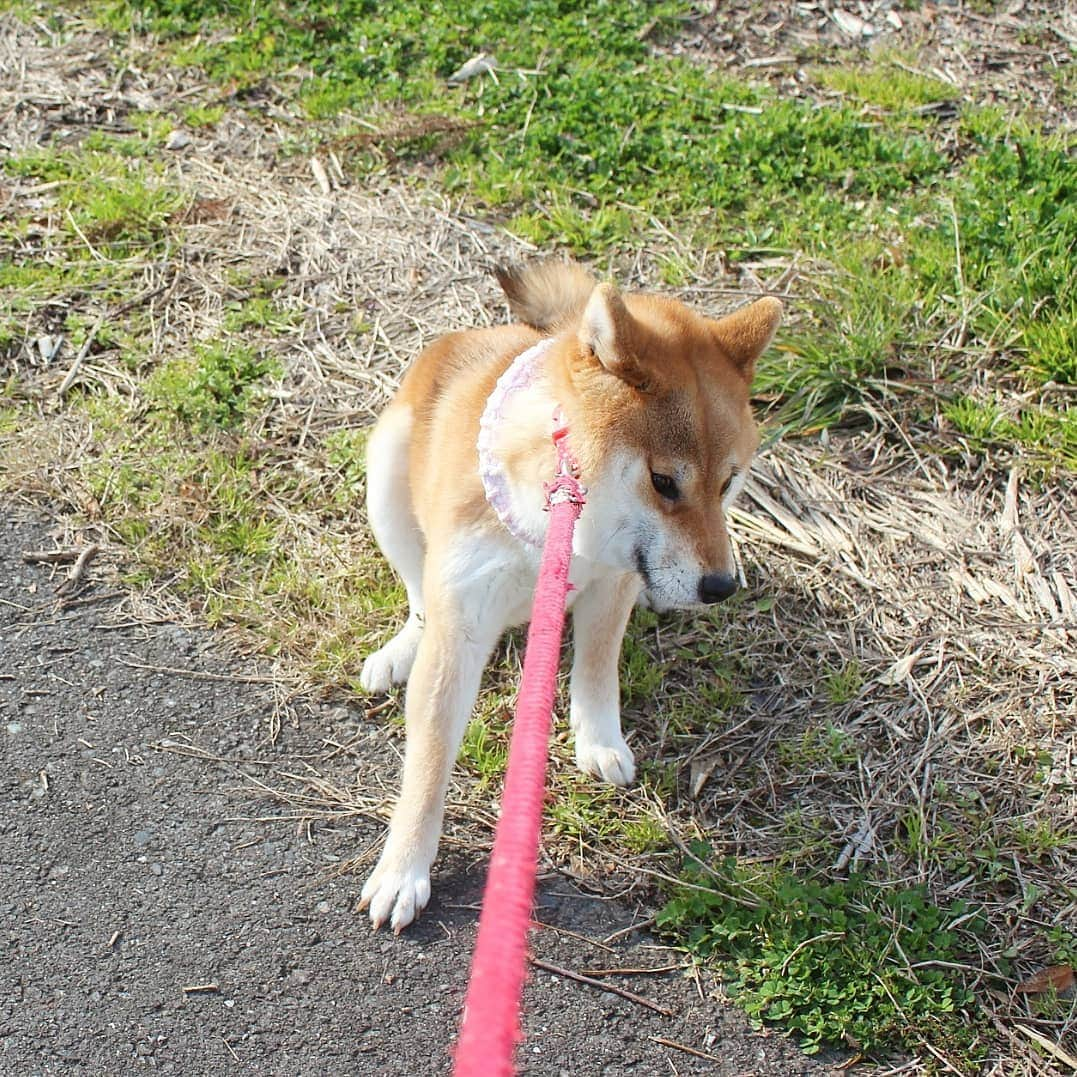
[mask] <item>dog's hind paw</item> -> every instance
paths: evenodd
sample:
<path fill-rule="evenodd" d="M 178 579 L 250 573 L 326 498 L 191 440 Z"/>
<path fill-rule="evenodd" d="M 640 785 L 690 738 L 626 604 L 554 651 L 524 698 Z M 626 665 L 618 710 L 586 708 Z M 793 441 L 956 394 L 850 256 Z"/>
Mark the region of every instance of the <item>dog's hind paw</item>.
<path fill-rule="evenodd" d="M 611 745 L 594 744 L 581 741 L 578 736 L 576 746 L 576 763 L 581 771 L 618 786 L 627 786 L 634 780 L 635 774 L 634 756 L 628 744 L 622 739 L 619 744 Z"/>
<path fill-rule="evenodd" d="M 363 887 L 359 905 L 359 911 L 368 911 L 374 931 L 380 929 L 387 921 L 396 935 L 415 919 L 429 901 L 431 890 L 429 871 L 413 867 L 398 869 L 384 865 L 380 860 L 374 871 Z"/>
<path fill-rule="evenodd" d="M 421 625 L 410 620 L 388 644 L 365 659 L 360 675 L 360 684 L 364 691 L 370 694 L 379 694 L 387 692 L 394 686 L 404 683 L 409 677 L 422 632 Z"/>

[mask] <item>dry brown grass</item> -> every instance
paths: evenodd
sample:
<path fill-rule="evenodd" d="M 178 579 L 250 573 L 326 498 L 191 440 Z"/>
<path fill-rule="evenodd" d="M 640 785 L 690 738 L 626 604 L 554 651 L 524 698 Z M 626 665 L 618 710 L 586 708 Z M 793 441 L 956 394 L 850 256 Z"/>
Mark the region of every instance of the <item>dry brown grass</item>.
<path fill-rule="evenodd" d="M 1053 1064 L 1036 1035 L 1074 1054 L 1077 1016 L 1045 1016 L 1014 986 L 1050 958 L 1045 932 L 1077 925 L 1077 743 L 1077 509 L 1067 480 L 1037 484 L 1020 468 L 936 455 L 879 411 L 871 429 L 778 443 L 760 460 L 733 522 L 748 594 L 734 612 L 710 621 L 673 618 L 637 631 L 638 641 L 664 673 L 655 695 L 627 699 L 637 757 L 656 760 L 654 781 L 607 800 L 606 812 L 659 820 L 679 842 L 696 835 L 740 856 L 867 867 L 895 883 L 924 882 L 941 901 L 959 894 L 985 910 L 990 926 L 974 964 L 978 993 L 1000 1029 L 992 1075 L 1048 1073 Z M 133 595 L 125 616 L 178 618 L 215 612 L 245 648 L 273 655 L 283 712 L 300 691 L 350 684 L 356 651 L 388 628 L 388 614 L 363 598 L 367 572 L 386 585 L 354 498 L 331 503 L 342 477 L 326 446 L 334 431 L 368 425 L 421 345 L 446 328 L 491 323 L 504 315 L 488 266 L 528 252 L 513 238 L 467 217 L 426 188 L 350 178 L 331 150 L 315 160 L 283 155 L 277 125 L 231 106 L 213 130 L 192 130 L 183 148 L 159 152 L 186 205 L 156 255 L 127 263 L 124 301 L 73 291 L 62 302 L 99 327 L 86 343 L 68 342 L 46 363 L 36 342 L 56 323 L 56 300 L 25 313 L 25 341 L 5 371 L 16 425 L 0 426 L 0 483 L 10 495 L 51 502 L 67 524 L 118 549 L 127 513 L 123 502 L 104 502 L 88 476 L 142 422 L 141 379 L 164 360 L 223 334 L 230 306 L 249 298 L 252 282 L 276 277 L 281 324 L 243 329 L 246 342 L 279 358 L 282 372 L 242 436 L 260 452 L 255 492 L 282 556 L 319 583 L 318 600 L 268 599 L 257 570 L 223 574 L 210 587 L 192 587 L 190 565 L 207 553 L 200 535 L 208 493 L 182 477 L 159 505 L 130 510 L 150 527 L 133 552 L 174 568 Z M 129 66 L 121 75 L 104 40 L 87 32 L 62 43 L 8 20 L 0 30 L 0 109 L 9 153 L 51 140 L 77 144 L 90 128 L 123 133 L 139 112 L 169 110 L 201 93 L 186 73 Z M 264 794 L 300 819 L 383 812 L 393 774 L 350 776 L 369 756 L 362 744 L 329 744 L 324 758 L 259 778 Z M 600 885 L 641 889 L 677 870 L 677 851 L 629 853 L 615 835 L 581 833 L 549 848 L 558 863 Z M 9 176 L 0 203 L 10 218 L 37 215 L 30 242 L 56 258 L 70 231 L 50 189 Z M 485 845 L 492 793 L 462 779 L 454 786 L 449 838 Z M 756 265 L 759 289 L 796 299 L 812 288 L 807 267 L 787 261 Z M 737 301 L 727 281 L 704 264 L 684 297 L 714 311 Z M 624 283 L 653 287 L 659 247 L 621 265 Z M 125 326 L 141 335 L 145 354 L 133 370 L 107 332 Z M 718 709 L 706 694 L 717 668 L 735 683 L 739 702 Z M 102 424 L 94 400 L 121 401 L 130 430 Z M 559 751 L 555 782 L 572 797 L 582 788 Z M 510 691 L 511 647 L 494 684 L 499 697 Z M 311 656 L 343 655 L 314 668 Z M 286 100 L 272 104 L 286 124 Z"/>
<path fill-rule="evenodd" d="M 773 0 L 762 6 L 749 0 L 731 0 L 720 5 L 698 4 L 669 51 L 780 85 L 794 93 L 815 94 L 813 73 L 800 65 L 800 57 L 817 57 L 816 74 L 830 64 L 847 64 L 850 50 L 858 51 L 864 60 L 887 55 L 912 74 L 929 76 L 953 87 L 955 101 L 966 94 L 1003 103 L 1017 112 L 1033 109 L 1053 126 L 1072 127 L 1074 121 L 1072 93 L 1065 90 L 1063 77 L 1072 60 L 1072 48 L 1077 42 L 1077 11 L 1049 0 L 1023 0 L 1019 3 L 906 4 L 899 7 L 884 0 L 830 6 L 805 4 L 792 0 Z"/>

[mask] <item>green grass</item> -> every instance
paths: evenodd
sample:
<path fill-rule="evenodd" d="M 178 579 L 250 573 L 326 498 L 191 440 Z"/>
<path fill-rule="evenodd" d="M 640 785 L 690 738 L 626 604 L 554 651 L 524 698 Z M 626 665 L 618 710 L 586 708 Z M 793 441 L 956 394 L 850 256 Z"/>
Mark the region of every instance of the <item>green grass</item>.
<path fill-rule="evenodd" d="M 248 329 L 262 329 L 277 333 L 296 325 L 300 319 L 298 311 L 284 309 L 269 296 L 255 296 L 242 301 L 233 301 L 225 305 L 226 313 L 223 322 L 223 328 L 228 331 L 238 333 Z"/>
<path fill-rule="evenodd" d="M 510 0 L 480 4 L 446 2 L 424 10 L 403 2 L 340 4 L 332 17 L 292 16 L 269 6 L 255 8 L 236 25 L 239 8 L 230 4 L 185 5 L 167 2 L 112 8 L 113 19 L 189 40 L 188 34 L 225 25 L 233 32 L 225 42 L 190 41 L 188 55 L 220 78 L 251 79 L 301 62 L 314 71 L 300 92 L 317 119 L 377 104 L 458 115 L 473 122 L 449 155 L 442 182 L 483 204 L 517 209 L 516 226 L 533 236 L 587 251 L 625 239 L 660 204 L 664 217 L 691 217 L 714 239 L 739 240 L 743 223 L 774 234 L 775 197 L 781 205 L 807 198 L 818 218 L 816 230 L 832 238 L 864 216 L 853 200 L 893 196 L 940 173 L 946 162 L 927 140 L 889 131 L 841 105 L 819 109 L 725 78 L 685 61 L 653 58 L 639 31 L 658 19 L 658 34 L 683 5 L 614 0 L 596 7 L 558 0 L 524 4 Z M 506 74 L 448 90 L 442 81 L 469 57 L 472 45 L 493 49 Z M 792 241 L 795 231 L 778 228 L 775 239 Z M 412 151 L 424 155 L 428 146 L 420 139 Z M 840 188 L 848 198 L 830 197 Z"/>
<path fill-rule="evenodd" d="M 819 725 L 807 728 L 797 741 L 784 741 L 778 745 L 777 758 L 785 765 L 801 772 L 814 770 L 822 767 L 841 769 L 857 764 L 858 754 L 849 735 L 836 727 Z"/>
<path fill-rule="evenodd" d="M 225 108 L 222 104 L 212 106 L 194 106 L 186 109 L 183 113 L 183 120 L 186 125 L 192 128 L 205 128 L 217 126 L 225 114 Z"/>
<path fill-rule="evenodd" d="M 289 456 L 258 436 L 254 392 L 268 374 L 268 365 L 249 354 L 210 347 L 201 351 L 202 363 L 176 359 L 148 380 L 149 396 L 126 401 L 113 396 L 89 396 L 71 401 L 72 419 L 93 424 L 94 447 L 68 470 L 67 485 L 132 551 L 144 572 L 169 576 L 176 591 L 193 603 L 208 623 L 257 628 L 268 654 L 301 655 L 311 681 L 357 690 L 360 664 L 404 600 L 403 588 L 383 560 L 374 555 L 368 539 L 357 545 L 355 518 L 362 499 L 362 432 L 338 431 L 327 445 L 313 446 L 306 475 L 298 475 Z"/>
<path fill-rule="evenodd" d="M 142 155 L 150 149 L 142 139 L 106 139 L 99 136 L 90 146 L 70 150 L 46 148 L 4 160 L 3 169 L 11 175 L 57 184 L 56 205 L 92 255 L 94 251 L 109 258 L 133 246 L 152 246 L 163 238 L 173 217 L 182 209 L 184 198 L 167 178 L 163 163 L 147 161 Z"/>
<path fill-rule="evenodd" d="M 947 967 L 973 951 L 980 920 L 964 902 L 956 901 L 943 908 L 932 903 L 923 888 L 886 888 L 857 875 L 835 881 L 819 881 L 781 867 L 740 865 L 733 857 L 716 860 L 702 844 L 683 870 L 690 887 L 674 888 L 657 924 L 703 957 L 719 957 L 730 990 L 752 1018 L 794 1030 L 810 1053 L 829 1045 L 851 1047 L 867 1055 L 887 1054 L 896 1044 L 912 1051 L 928 1042 L 941 1047 L 949 1057 L 974 1069 L 988 1043 L 986 1020 L 978 1012 L 971 994 Z"/>
<path fill-rule="evenodd" d="M 41 331 L 33 316 L 43 309 L 51 309 L 51 332 L 65 334 L 79 347 L 91 322 L 79 308 L 82 297 L 92 296 L 97 304 L 118 303 L 132 298 L 133 290 L 141 290 L 146 261 L 159 258 L 178 227 L 177 222 L 188 199 L 160 161 L 150 158 L 157 144 L 146 136 L 103 136 L 96 133 L 79 146 L 56 148 L 44 146 L 30 152 L 9 156 L 0 163 L 0 175 L 48 185 L 40 210 L 20 217 L 10 213 L 0 218 L 0 295 L 0 354 L 14 354 L 28 335 Z M 134 357 L 140 351 L 138 315 L 100 327 L 99 347 L 119 346 Z"/>
<path fill-rule="evenodd" d="M 995 108 L 968 109 L 960 126 L 970 156 L 948 186 L 951 212 L 940 214 L 928 227 L 938 235 L 934 245 L 927 228 L 919 233 L 910 258 L 920 278 L 943 288 L 956 286 L 964 291 L 972 325 L 991 351 L 1012 354 L 1029 381 L 1077 385 L 1077 273 L 1077 173 L 1070 145 L 1062 134 L 1044 135 L 1030 122 L 1012 117 Z M 954 254 L 949 264 L 936 244 L 961 253 L 960 272 Z"/>
<path fill-rule="evenodd" d="M 193 355 L 176 359 L 162 366 L 147 379 L 144 390 L 149 407 L 172 416 L 182 423 L 202 431 L 215 427 L 231 427 L 237 425 L 252 404 L 258 382 L 280 370 L 277 364 L 246 346 L 223 340 L 219 343 L 197 346 Z"/>
<path fill-rule="evenodd" d="M 955 87 L 932 76 L 917 72 L 905 58 L 895 55 L 882 55 L 869 65 L 842 65 L 815 69 L 814 77 L 823 85 L 861 102 L 900 114 L 907 120 L 910 112 L 925 106 L 953 99 L 959 95 Z"/>
<path fill-rule="evenodd" d="M 1010 403 L 1004 396 L 994 399 L 980 400 L 959 394 L 944 405 L 943 413 L 959 434 L 975 449 L 1006 448 L 1016 444 L 1024 448 L 1027 460 L 1048 466 L 1052 464 L 1077 471 L 1077 412 L 1071 407 L 1024 407 L 1015 412 L 1009 406 L 1005 412 L 1002 407 Z"/>
<path fill-rule="evenodd" d="M 102 360 L 103 381 L 74 385 L 65 398 L 65 418 L 85 439 L 56 495 L 72 501 L 130 547 L 142 578 L 166 575 L 209 623 L 260 627 L 269 654 L 302 652 L 313 679 L 352 686 L 384 616 L 401 605 L 404 593 L 383 560 L 353 547 L 356 511 L 362 500 L 366 430 L 337 430 L 320 445 L 312 438 L 310 471 L 302 473 L 263 436 L 268 391 L 284 371 L 270 343 L 298 326 L 302 314 L 279 300 L 284 278 L 259 276 L 240 264 L 227 278 L 234 298 L 225 304 L 217 338 L 184 343 L 162 362 L 146 342 L 152 328 L 146 309 L 124 305 L 145 289 L 145 269 L 182 245 L 188 192 L 179 187 L 157 155 L 172 122 L 155 114 L 132 117 L 137 135 L 91 134 L 80 143 L 41 147 L 0 162 L 2 175 L 48 186 L 25 215 L 7 215 L 0 226 L 12 252 L 0 261 L 0 354 L 18 355 L 42 330 L 65 337 L 61 362 L 83 346 L 92 325 L 97 327 L 88 357 Z M 49 420 L 38 411 L 40 390 L 24 370 L 4 383 L 1 431 L 6 461 L 18 468 L 36 456 L 35 431 L 50 437 Z M 95 312 L 111 307 L 115 311 L 101 324 Z"/>
<path fill-rule="evenodd" d="M 857 661 L 851 660 L 843 663 L 840 667 L 832 669 L 827 673 L 823 681 L 824 693 L 831 703 L 838 704 L 848 703 L 858 696 L 866 681 L 865 671 Z"/>
<path fill-rule="evenodd" d="M 162 0 L 136 5 L 115 0 L 98 8 L 113 26 L 159 33 L 182 60 L 201 64 L 219 81 L 243 87 L 269 75 L 287 79 L 316 125 L 296 145 L 358 132 L 364 149 L 353 162 L 356 168 L 438 161 L 440 183 L 534 242 L 597 257 L 631 246 L 655 218 L 694 248 L 722 249 L 732 264 L 760 255 L 803 253 L 818 263 L 806 303 L 760 370 L 759 388 L 774 405 L 773 422 L 784 431 L 811 429 L 856 415 L 863 404 L 880 399 L 910 422 L 925 421 L 960 397 L 971 365 L 993 369 L 1020 389 L 1047 383 L 1074 385 L 1077 196 L 1070 144 L 1035 120 L 975 104 L 963 106 L 958 121 L 929 118 L 923 108 L 958 96 L 952 87 L 919 71 L 916 54 L 885 53 L 852 66 L 839 54 L 813 75 L 841 99 L 817 103 L 653 51 L 648 43 L 675 32 L 684 3 L 611 0 L 595 5 L 566 0 L 409 3 L 345 0 L 328 8 Z M 1071 467 L 1077 448 L 1068 408 L 1032 402 L 1025 421 L 993 426 L 993 446 L 1031 451 L 1050 466 Z M 480 49 L 496 55 L 500 74 L 450 86 L 446 77 Z M 691 266 L 678 254 L 662 270 L 670 284 L 691 280 Z M 367 126 L 355 126 L 341 114 L 381 117 L 385 154 Z M 939 352 L 939 334 L 950 324 L 963 326 L 958 352 Z"/>
<path fill-rule="evenodd" d="M 508 732 L 503 715 L 500 721 L 494 722 L 486 715 L 476 715 L 467 725 L 458 760 L 475 775 L 482 787 L 493 788 L 503 775 L 508 755 Z M 510 705 L 505 701 L 501 701 L 503 705 Z"/>
<path fill-rule="evenodd" d="M 620 679 L 623 702 L 627 704 L 654 698 L 661 688 L 664 680 L 665 672 L 661 664 L 656 662 L 652 650 L 641 642 L 643 631 L 654 629 L 658 622 L 657 616 L 649 611 L 637 611 L 635 622 L 639 634 L 632 634 L 626 638 L 622 649 L 620 663 Z"/>

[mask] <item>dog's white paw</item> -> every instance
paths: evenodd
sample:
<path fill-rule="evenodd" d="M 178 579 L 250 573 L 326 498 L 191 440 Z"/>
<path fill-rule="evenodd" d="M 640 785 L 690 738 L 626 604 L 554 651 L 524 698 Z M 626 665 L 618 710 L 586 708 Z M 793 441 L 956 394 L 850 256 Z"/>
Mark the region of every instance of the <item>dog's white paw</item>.
<path fill-rule="evenodd" d="M 406 682 L 410 674 L 421 636 L 421 629 L 408 623 L 390 642 L 365 660 L 360 675 L 360 684 L 364 691 L 370 694 L 380 694 L 388 691 L 394 686 Z"/>
<path fill-rule="evenodd" d="M 577 765 L 582 771 L 617 786 L 628 786 L 635 778 L 635 765 L 633 753 L 622 737 L 616 744 L 610 745 L 592 743 L 584 740 L 577 736 L 575 757 Z"/>
<path fill-rule="evenodd" d="M 359 907 L 359 911 L 368 910 L 373 929 L 378 931 L 387 921 L 395 933 L 398 934 L 415 919 L 429 901 L 431 890 L 429 869 L 416 865 L 387 863 L 384 854 L 362 889 Z"/>

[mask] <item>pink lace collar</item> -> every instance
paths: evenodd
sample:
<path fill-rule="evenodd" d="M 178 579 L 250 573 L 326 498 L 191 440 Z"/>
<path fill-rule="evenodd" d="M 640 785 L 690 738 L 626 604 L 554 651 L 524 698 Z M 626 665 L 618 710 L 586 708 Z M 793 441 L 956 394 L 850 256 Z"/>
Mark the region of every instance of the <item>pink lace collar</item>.
<path fill-rule="evenodd" d="M 494 451 L 496 432 L 504 421 L 508 403 L 514 394 L 532 386 L 539 376 L 545 354 L 553 342 L 553 338 L 545 338 L 518 356 L 501 376 L 487 401 L 481 420 L 477 445 L 480 474 L 487 500 L 502 523 L 512 535 L 525 544 L 537 547 L 542 546 L 543 536 L 535 533 L 514 513 L 509 479 L 503 464 Z"/>

